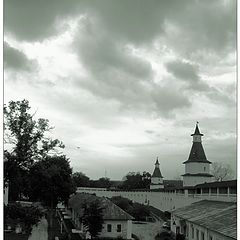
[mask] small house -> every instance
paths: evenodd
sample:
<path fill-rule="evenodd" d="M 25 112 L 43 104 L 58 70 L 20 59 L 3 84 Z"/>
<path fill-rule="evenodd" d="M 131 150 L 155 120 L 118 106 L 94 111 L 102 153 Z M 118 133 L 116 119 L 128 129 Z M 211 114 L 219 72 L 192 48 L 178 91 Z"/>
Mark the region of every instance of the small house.
<path fill-rule="evenodd" d="M 102 230 L 99 234 L 99 237 L 110 238 L 114 238 L 121 237 L 124 239 L 131 239 L 132 233 L 132 221 L 133 217 L 112 202 L 108 199 L 104 197 L 98 197 L 94 195 L 83 193 L 77 193 L 71 197 L 68 204 L 71 215 L 72 220 L 76 227 L 77 231 L 84 233 L 85 229 L 81 220 L 83 215 L 84 211 L 83 207 L 85 203 L 89 203 L 98 200 L 100 204 L 103 209 L 103 219 L 104 221 Z"/>

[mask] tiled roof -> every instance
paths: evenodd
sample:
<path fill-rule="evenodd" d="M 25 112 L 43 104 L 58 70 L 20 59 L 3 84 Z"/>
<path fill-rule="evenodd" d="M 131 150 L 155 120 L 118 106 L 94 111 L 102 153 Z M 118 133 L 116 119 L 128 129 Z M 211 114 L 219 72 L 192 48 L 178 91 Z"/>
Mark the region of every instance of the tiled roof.
<path fill-rule="evenodd" d="M 70 198 L 69 202 L 69 206 L 79 213 L 80 217 L 83 213 L 83 209 L 82 207 L 85 202 L 89 203 L 98 200 L 103 208 L 103 219 L 106 220 L 130 220 L 134 218 L 108 199 L 103 197 L 97 197 L 97 196 L 85 193 L 77 193 Z"/>
<path fill-rule="evenodd" d="M 236 214 L 237 208 L 236 204 L 231 202 L 227 202 L 213 201 L 204 200 L 199 202 L 198 202 L 182 208 L 176 209 L 178 210 L 173 211 L 173 214 L 179 217 L 188 221 L 207 228 L 222 234 L 236 239 L 237 227 L 236 228 L 237 223 Z"/>
<path fill-rule="evenodd" d="M 152 177 L 154 177 L 163 178 L 163 177 L 159 168 L 157 167 L 156 166 L 152 175 Z"/>
<path fill-rule="evenodd" d="M 224 181 L 218 182 L 220 181 L 205 183 L 196 185 L 195 188 L 207 188 L 222 187 L 237 187 L 237 180 L 230 180 L 228 181 Z"/>
<path fill-rule="evenodd" d="M 229 237 L 236 239 L 237 239 L 237 207 L 236 205 L 228 208 L 219 210 L 214 213 L 209 213 L 203 216 L 198 216 L 190 220 L 197 224 L 205 227 L 222 234 Z"/>
<path fill-rule="evenodd" d="M 211 162 L 207 160 L 203 147 L 201 142 L 193 142 L 193 143 L 189 156 L 188 160 L 183 163 L 194 162 L 200 162 L 211 163 Z"/>

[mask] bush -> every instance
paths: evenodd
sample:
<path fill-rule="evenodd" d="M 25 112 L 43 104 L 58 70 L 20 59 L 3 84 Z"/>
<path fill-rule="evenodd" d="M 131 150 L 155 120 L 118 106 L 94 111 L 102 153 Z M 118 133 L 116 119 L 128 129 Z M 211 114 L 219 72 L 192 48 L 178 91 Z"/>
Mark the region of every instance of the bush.
<path fill-rule="evenodd" d="M 24 231 L 26 231 L 26 233 L 30 233 L 34 224 L 35 226 L 40 220 L 43 215 L 43 213 L 36 207 L 32 206 L 28 206 L 24 207 L 20 205 L 22 204 L 17 203 L 14 203 L 10 204 L 6 205 L 8 206 L 4 206 L 4 221 L 6 225 L 8 222 L 23 223 Z"/>

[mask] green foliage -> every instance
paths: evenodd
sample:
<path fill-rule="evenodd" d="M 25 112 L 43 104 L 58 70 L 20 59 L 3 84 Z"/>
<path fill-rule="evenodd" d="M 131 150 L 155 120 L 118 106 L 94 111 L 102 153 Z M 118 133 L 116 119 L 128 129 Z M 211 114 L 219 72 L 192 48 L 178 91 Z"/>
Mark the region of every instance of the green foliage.
<path fill-rule="evenodd" d="M 18 203 L 12 203 L 14 204 L 9 204 L 6 206 L 4 206 L 4 215 L 5 223 L 15 220 L 20 223 L 20 222 L 24 223 L 26 233 L 30 233 L 32 229 L 32 226 L 37 224 L 40 220 L 43 215 L 43 214 L 38 208 L 33 206 L 25 207 L 22 206 Z"/>
<path fill-rule="evenodd" d="M 57 139 L 53 140 L 45 136 L 45 133 L 49 131 L 51 128 L 47 119 L 41 119 L 34 120 L 35 113 L 31 114 L 30 111 L 31 107 L 26 99 L 21 101 L 10 101 L 8 106 L 4 105 L 4 142 L 10 144 L 12 150 L 4 150 L 4 180 L 9 182 L 9 194 L 10 200 L 16 200 L 21 197 L 21 194 L 27 195 L 28 180 L 28 172 L 34 163 L 36 161 L 42 159 L 48 155 L 51 151 L 55 151 L 57 146 L 62 148 L 65 146 Z"/>
<path fill-rule="evenodd" d="M 110 179 L 105 177 L 102 177 L 95 181 L 94 180 L 90 180 L 90 187 L 103 188 L 109 188 L 111 185 Z"/>
<path fill-rule="evenodd" d="M 151 174 L 147 172 L 143 172 L 141 175 L 138 171 L 137 173 L 133 172 L 129 172 L 126 176 L 126 180 L 123 183 L 121 187 L 121 188 L 125 190 L 142 189 L 148 189 L 150 185 L 151 179 Z"/>
<path fill-rule="evenodd" d="M 168 231 L 164 231 L 160 233 L 159 233 L 155 236 L 155 240 L 175 240 L 175 237 L 173 233 Z"/>
<path fill-rule="evenodd" d="M 57 203 L 61 201 L 67 202 L 70 194 L 74 192 L 74 188 L 71 176 L 72 170 L 70 167 L 69 160 L 64 155 L 58 156 L 57 154 L 53 156 L 47 156 L 42 160 L 35 163 L 30 170 L 29 176 L 30 182 L 30 198 L 33 200 L 39 200 L 44 202 L 50 207 L 55 208 Z"/>
<path fill-rule="evenodd" d="M 84 213 L 83 211 L 83 216 L 81 219 L 85 228 L 87 229 L 93 238 L 97 237 L 99 233 L 100 231 L 101 233 L 103 222 L 104 224 L 103 215 L 103 209 L 101 206 L 99 201 L 97 200 L 94 201 L 89 203 L 85 202 L 83 205 Z"/>
<path fill-rule="evenodd" d="M 80 172 L 75 172 L 72 176 L 73 182 L 76 187 L 88 187 L 90 186 L 90 182 L 89 177 L 87 177 L 84 173 Z"/>
<path fill-rule="evenodd" d="M 147 216 L 148 218 L 150 215 L 150 211 L 149 207 L 139 203 L 134 203 L 130 200 L 126 198 L 123 198 L 118 196 L 116 197 L 112 197 L 110 200 L 115 204 L 121 208 L 135 218 L 135 220 L 140 221 L 145 221 Z"/>

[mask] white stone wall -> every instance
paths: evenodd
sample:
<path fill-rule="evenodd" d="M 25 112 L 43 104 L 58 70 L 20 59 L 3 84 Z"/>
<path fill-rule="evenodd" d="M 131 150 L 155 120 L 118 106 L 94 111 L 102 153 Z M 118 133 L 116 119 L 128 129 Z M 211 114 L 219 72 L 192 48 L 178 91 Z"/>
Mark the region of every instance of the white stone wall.
<path fill-rule="evenodd" d="M 154 184 L 163 184 L 163 178 L 153 177 L 151 179 L 151 183 Z"/>
<path fill-rule="evenodd" d="M 84 189 L 78 188 L 77 192 L 83 192 L 91 194 L 95 193 L 98 197 L 106 197 L 110 198 L 114 196 L 120 196 L 142 204 L 148 204 L 159 209 L 163 211 L 169 211 L 174 210 L 178 208 L 190 205 L 192 203 L 203 200 L 203 199 L 224 201 L 235 202 L 237 198 L 236 195 L 218 194 L 220 195 L 210 195 L 202 194 L 192 195 L 177 193 L 160 192 L 142 191 L 110 191 L 104 190 L 97 191 L 96 189 L 92 190 L 90 188 Z"/>
<path fill-rule="evenodd" d="M 202 200 L 198 198 L 188 197 L 184 194 L 179 194 L 163 192 L 153 192 L 135 191 L 137 192 L 132 191 L 126 192 L 128 191 L 111 191 L 81 190 L 79 187 L 77 192 L 95 193 L 97 196 L 102 197 L 108 197 L 110 198 L 114 196 L 120 196 L 142 204 L 148 204 L 159 209 L 163 211 L 168 211 L 173 210 L 180 207 L 186 206 L 194 202 Z"/>
<path fill-rule="evenodd" d="M 125 239 L 131 239 L 132 229 L 132 221 L 128 221 L 112 220 L 105 220 L 103 226 L 103 228 L 101 232 L 100 237 L 104 237 L 115 238 L 119 236 L 123 237 Z M 121 232 L 117 232 L 117 225 L 120 224 L 121 224 Z M 111 224 L 111 232 L 108 232 L 107 225 L 110 224 Z"/>
<path fill-rule="evenodd" d="M 185 164 L 185 173 L 197 174 L 198 173 L 210 173 L 210 164 L 208 163 L 194 162 L 190 162 Z"/>
<path fill-rule="evenodd" d="M 212 177 L 200 176 L 183 176 L 183 186 L 195 186 L 195 185 L 207 182 L 211 182 L 212 181 Z"/>

